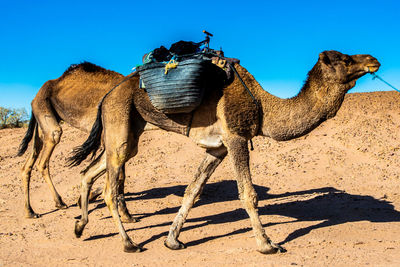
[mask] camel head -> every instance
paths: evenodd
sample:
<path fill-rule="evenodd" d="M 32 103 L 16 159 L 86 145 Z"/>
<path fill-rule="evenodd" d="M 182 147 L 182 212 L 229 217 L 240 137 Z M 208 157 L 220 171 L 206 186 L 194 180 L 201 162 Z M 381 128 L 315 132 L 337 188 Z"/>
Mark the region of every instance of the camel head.
<path fill-rule="evenodd" d="M 309 71 L 307 79 L 303 87 L 298 95 L 290 99 L 275 99 L 276 104 L 272 106 L 269 102 L 263 105 L 263 113 L 269 117 L 263 118 L 262 134 L 279 141 L 292 139 L 303 135 L 313 130 L 324 121 L 335 116 L 344 101 L 345 95 L 348 91 L 355 86 L 357 79 L 368 73 L 377 71 L 381 64 L 373 57 L 369 55 L 348 55 L 335 51 L 325 51 L 320 53 L 318 61 L 313 68 Z"/>
<path fill-rule="evenodd" d="M 319 57 L 319 61 L 322 75 L 326 82 L 331 82 L 340 84 L 349 85 L 349 89 L 355 86 L 356 80 L 366 74 L 366 73 L 375 72 L 379 69 L 380 65 L 377 59 L 369 55 L 352 55 L 352 56 L 340 53 L 340 52 L 331 50 L 320 53 Z"/>
<path fill-rule="evenodd" d="M 380 66 L 380 64 L 377 59 L 369 55 L 348 55 L 340 53 L 341 52 L 331 50 L 320 53 L 318 61 L 314 68 L 309 72 L 309 79 L 314 82 L 310 85 L 313 89 L 316 96 L 323 104 L 326 114 L 326 118 L 330 118 L 334 116 L 340 107 L 346 93 L 356 85 L 357 79 L 368 73 L 376 72 Z"/>

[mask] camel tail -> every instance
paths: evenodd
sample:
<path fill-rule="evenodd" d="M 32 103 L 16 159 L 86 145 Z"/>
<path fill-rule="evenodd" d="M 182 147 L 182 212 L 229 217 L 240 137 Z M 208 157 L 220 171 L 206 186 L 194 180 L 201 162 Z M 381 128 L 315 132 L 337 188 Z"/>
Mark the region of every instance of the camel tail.
<path fill-rule="evenodd" d="M 32 112 L 31 117 L 29 123 L 28 128 L 24 137 L 18 149 L 17 157 L 18 156 L 22 156 L 25 152 L 33 136 L 35 128 L 37 124 L 36 118 L 35 117 L 33 113 Z"/>
<path fill-rule="evenodd" d="M 82 161 L 86 159 L 91 152 L 92 154 L 92 158 L 94 157 L 101 144 L 101 136 L 103 127 L 102 122 L 102 117 L 101 104 L 99 104 L 96 120 L 92 127 L 90 134 L 86 141 L 80 146 L 74 148 L 72 152 L 72 156 L 67 159 L 67 166 L 72 167 L 80 165 Z"/>

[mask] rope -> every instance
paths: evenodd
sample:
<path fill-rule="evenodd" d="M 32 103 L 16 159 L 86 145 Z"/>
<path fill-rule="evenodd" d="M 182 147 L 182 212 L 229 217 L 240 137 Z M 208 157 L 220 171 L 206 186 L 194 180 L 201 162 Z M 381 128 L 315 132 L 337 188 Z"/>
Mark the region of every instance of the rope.
<path fill-rule="evenodd" d="M 238 78 L 239 80 L 247 91 L 253 100 L 255 104 L 257 107 L 258 109 L 259 107 L 259 105 L 256 99 L 245 83 L 240 76 L 236 69 L 233 65 L 234 64 L 228 63 L 230 67 L 231 67 L 235 74 Z"/>
<path fill-rule="evenodd" d="M 260 107 L 258 101 L 256 99 L 241 77 L 240 76 L 236 69 L 232 64 L 228 62 L 229 66 L 231 67 L 235 74 L 238 78 L 239 80 L 247 91 L 253 100 L 258 110 L 259 118 L 259 122 L 261 127 Z M 253 151 L 254 149 L 252 140 L 251 139 L 249 140 L 250 144 L 250 150 Z"/>
<path fill-rule="evenodd" d="M 378 79 L 380 80 L 387 85 L 395 90 L 395 91 L 400 92 L 400 90 L 396 88 L 384 80 L 379 76 L 373 72 L 371 72 L 369 73 L 373 76 L 372 80 Z"/>

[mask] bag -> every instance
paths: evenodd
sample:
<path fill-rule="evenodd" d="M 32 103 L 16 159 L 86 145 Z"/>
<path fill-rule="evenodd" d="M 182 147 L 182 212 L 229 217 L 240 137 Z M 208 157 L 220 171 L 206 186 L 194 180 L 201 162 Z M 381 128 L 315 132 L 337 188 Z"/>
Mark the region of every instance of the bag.
<path fill-rule="evenodd" d="M 199 54 L 195 56 L 178 62 L 174 68 L 170 68 L 166 74 L 166 63 L 157 63 L 157 62 L 145 64 L 136 68 L 145 85 L 145 89 L 147 92 L 151 102 L 157 109 L 166 114 L 183 113 L 188 113 L 192 111 L 200 105 L 204 94 L 206 77 L 204 77 L 208 65 L 211 64 L 211 60 Z"/>

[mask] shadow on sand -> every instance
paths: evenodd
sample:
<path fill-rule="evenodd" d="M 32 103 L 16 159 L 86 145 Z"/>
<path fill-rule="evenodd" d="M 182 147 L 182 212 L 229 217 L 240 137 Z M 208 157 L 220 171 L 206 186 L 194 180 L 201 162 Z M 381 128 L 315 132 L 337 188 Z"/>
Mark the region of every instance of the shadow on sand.
<path fill-rule="evenodd" d="M 259 205 L 259 216 L 272 215 L 282 215 L 293 219 L 287 222 L 281 222 L 276 224 L 310 221 L 319 221 L 317 224 L 296 230 L 288 235 L 280 244 L 284 244 L 307 234 L 313 230 L 345 223 L 361 221 L 380 222 L 400 222 L 400 212 L 395 210 L 393 205 L 388 201 L 367 196 L 349 194 L 331 187 L 327 187 L 275 195 L 267 193 L 270 188 L 254 185 L 260 200 L 272 200 L 277 203 L 263 206 Z M 206 185 L 199 201 L 195 204 L 194 208 L 212 203 L 238 200 L 238 193 L 235 181 L 222 181 Z M 243 220 L 248 220 L 248 215 L 242 208 L 218 214 L 196 218 L 191 218 L 186 221 L 199 224 L 183 227 L 182 232 L 208 225 L 215 225 Z M 126 193 L 126 201 L 134 201 L 148 199 L 160 199 L 172 194 L 183 196 L 186 186 L 180 185 L 170 187 L 156 188 L 136 193 Z M 222 235 L 212 236 L 189 242 L 188 247 L 223 237 L 230 236 L 251 231 L 251 228 L 247 227 Z M 162 209 L 153 213 L 135 214 L 137 218 L 142 219 L 153 215 L 168 214 L 175 214 L 179 211 L 179 207 Z M 166 231 L 153 236 L 139 245 L 143 246 L 168 234 Z M 116 235 L 117 233 L 93 236 L 84 240 L 93 240 Z M 147 226 L 143 228 L 152 228 L 171 225 L 172 221 Z M 142 229 L 134 227 L 126 231 L 132 231 Z M 97 204 L 96 208 L 104 207 L 104 204 Z M 274 224 L 273 223 L 264 224 L 265 228 Z"/>

